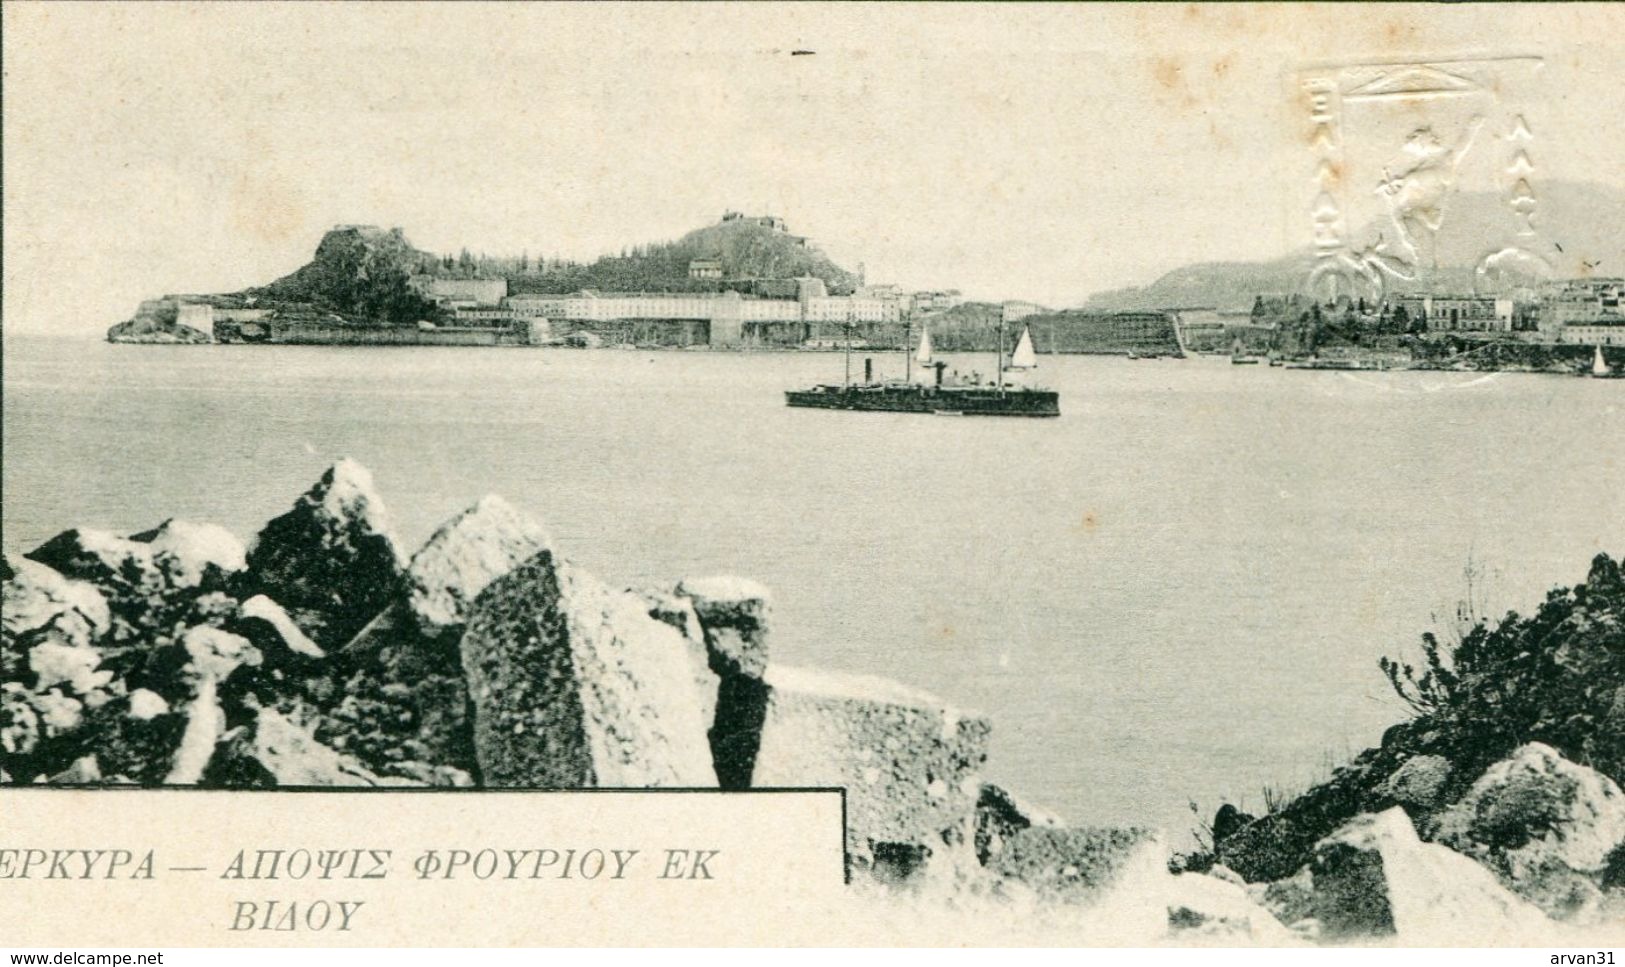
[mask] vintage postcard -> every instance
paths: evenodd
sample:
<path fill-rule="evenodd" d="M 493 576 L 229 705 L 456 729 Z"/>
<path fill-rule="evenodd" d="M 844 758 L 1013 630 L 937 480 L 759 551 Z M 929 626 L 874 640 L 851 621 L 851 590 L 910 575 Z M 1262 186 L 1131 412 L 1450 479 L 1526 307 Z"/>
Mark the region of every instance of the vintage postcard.
<path fill-rule="evenodd" d="M 0 946 L 11 948 L 711 946 L 1530 947 L 1611 966 L 1625 929 L 1625 13 L 1621 5 L 405 4 L 6 3 L 4 13 L 3 647 L 0 651 Z"/>

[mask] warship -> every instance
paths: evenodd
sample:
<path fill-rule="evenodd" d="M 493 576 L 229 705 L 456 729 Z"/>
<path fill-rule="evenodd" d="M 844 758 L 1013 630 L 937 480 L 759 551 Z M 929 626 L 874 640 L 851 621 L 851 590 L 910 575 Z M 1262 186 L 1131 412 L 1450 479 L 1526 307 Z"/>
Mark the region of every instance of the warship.
<path fill-rule="evenodd" d="M 843 384 L 818 384 L 806 389 L 785 391 L 787 406 L 827 409 L 977 416 L 1059 417 L 1058 392 L 1008 384 L 1006 373 L 1010 370 L 1034 370 L 1038 366 L 1029 329 L 1025 328 L 1007 364 L 1004 353 L 1004 325 L 999 326 L 997 379 L 991 382 L 944 375 L 946 363 L 934 359 L 928 326 L 923 328 L 917 353 L 909 355 L 910 332 L 904 336 L 905 378 L 901 381 L 873 381 L 871 360 L 865 358 L 865 379 L 855 384 L 851 377 L 851 326 L 846 327 L 846 375 Z M 912 377 L 912 364 L 916 362 L 934 375 L 929 384 L 916 382 Z"/>

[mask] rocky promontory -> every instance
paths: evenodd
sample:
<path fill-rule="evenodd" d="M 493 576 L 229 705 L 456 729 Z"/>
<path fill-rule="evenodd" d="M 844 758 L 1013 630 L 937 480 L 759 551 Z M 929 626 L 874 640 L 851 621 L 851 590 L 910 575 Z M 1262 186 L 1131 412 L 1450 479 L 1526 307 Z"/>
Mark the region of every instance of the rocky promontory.
<path fill-rule="evenodd" d="M 186 785 L 257 789 L 333 786 L 635 787 L 698 788 L 844 787 L 847 798 L 846 854 L 853 890 L 892 909 L 1096 929 L 1139 942 L 1313 943 L 1400 936 L 1405 942 L 1494 942 L 1499 928 L 1523 940 L 1613 916 L 1621 898 L 1625 800 L 1614 780 L 1548 745 L 1524 743 L 1473 767 L 1441 747 L 1404 756 L 1382 780 L 1383 794 L 1299 805 L 1274 817 L 1232 816 L 1210 854 L 1172 859 L 1164 831 L 1072 824 L 985 778 L 993 722 L 900 682 L 783 664 L 772 653 L 772 592 L 743 576 L 690 576 L 659 587 L 615 588 L 568 559 L 539 522 L 496 496 L 477 500 L 408 555 L 367 469 L 342 459 L 247 544 L 217 526 L 172 520 L 133 535 L 70 529 L 4 564 L 4 646 L 0 653 L 0 781 L 11 783 Z M 1618 614 L 1590 613 L 1586 632 L 1617 643 Z"/>
<path fill-rule="evenodd" d="M 107 331 L 107 341 L 119 343 L 176 344 L 206 344 L 214 342 L 211 334 L 180 321 L 181 305 L 180 300 L 167 297 L 143 301 L 131 319 L 113 326 Z"/>

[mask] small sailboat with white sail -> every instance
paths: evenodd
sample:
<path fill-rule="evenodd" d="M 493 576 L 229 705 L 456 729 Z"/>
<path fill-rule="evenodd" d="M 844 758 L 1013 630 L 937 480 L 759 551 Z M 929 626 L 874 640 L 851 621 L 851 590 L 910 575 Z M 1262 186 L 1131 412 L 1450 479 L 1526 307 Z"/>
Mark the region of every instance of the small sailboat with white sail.
<path fill-rule="evenodd" d="M 1007 370 L 1030 371 L 1037 368 L 1038 363 L 1031 336 L 1030 327 L 1024 327 L 1022 333 L 1006 367 Z"/>
<path fill-rule="evenodd" d="M 1618 372 L 1608 363 L 1600 344 L 1594 347 L 1594 355 L 1590 375 L 1595 378 L 1620 378 L 1622 374 Z"/>

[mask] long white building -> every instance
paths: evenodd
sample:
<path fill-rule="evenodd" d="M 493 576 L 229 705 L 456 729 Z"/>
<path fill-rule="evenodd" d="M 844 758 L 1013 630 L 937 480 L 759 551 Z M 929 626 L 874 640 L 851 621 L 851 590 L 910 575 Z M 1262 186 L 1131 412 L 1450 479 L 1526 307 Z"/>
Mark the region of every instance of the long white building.
<path fill-rule="evenodd" d="M 746 296 L 732 291 L 716 293 L 601 293 L 589 290 L 567 295 L 519 295 L 507 297 L 502 304 L 517 318 L 541 318 L 574 321 L 606 322 L 620 320 L 728 320 L 742 322 L 893 322 L 901 320 L 902 310 L 899 299 L 850 296 L 809 295 L 799 299 L 781 299 Z"/>

